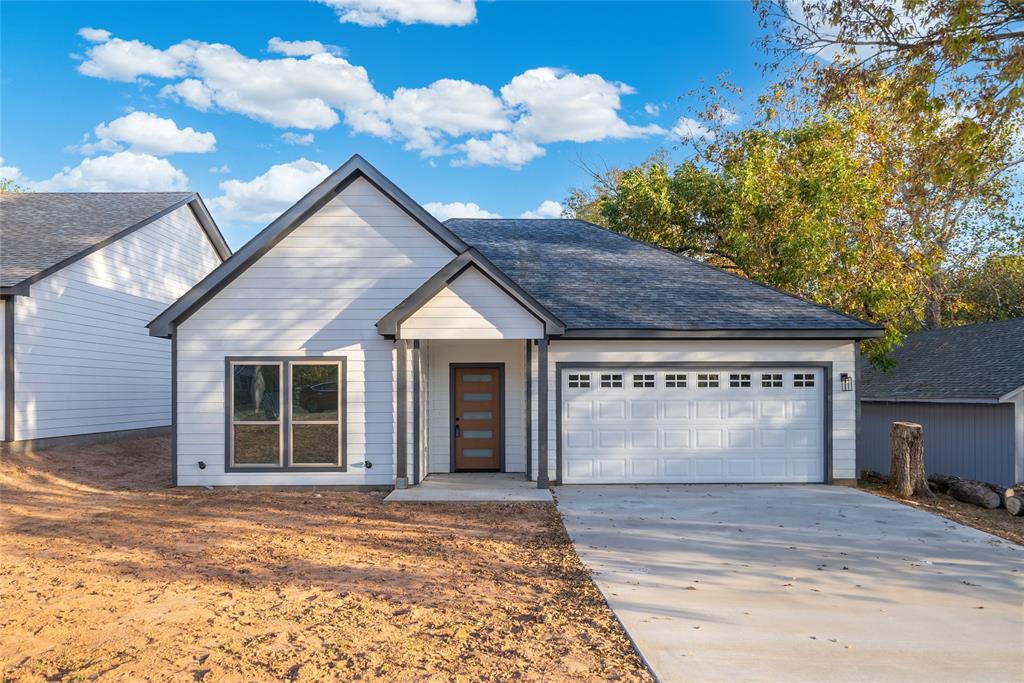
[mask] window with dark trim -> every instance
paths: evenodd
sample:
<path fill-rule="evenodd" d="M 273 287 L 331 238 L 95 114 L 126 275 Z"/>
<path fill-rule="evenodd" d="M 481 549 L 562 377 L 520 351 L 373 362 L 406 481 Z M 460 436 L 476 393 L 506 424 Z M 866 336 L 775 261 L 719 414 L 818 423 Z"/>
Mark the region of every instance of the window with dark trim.
<path fill-rule="evenodd" d="M 806 374 L 796 373 L 794 376 L 794 380 L 793 387 L 814 387 L 815 384 L 814 379 L 814 374 L 810 373 Z"/>
<path fill-rule="evenodd" d="M 655 385 L 655 374 L 633 374 L 633 388 L 653 388 Z"/>
<path fill-rule="evenodd" d="M 735 373 L 730 375 L 730 387 L 737 388 L 745 388 L 751 386 L 751 375 L 748 373 Z"/>
<path fill-rule="evenodd" d="M 719 373 L 698 373 L 697 378 L 697 388 L 719 388 Z"/>
<path fill-rule="evenodd" d="M 239 469 L 344 469 L 344 361 L 337 358 L 265 359 L 229 360 L 227 452 L 229 467 Z"/>
<path fill-rule="evenodd" d="M 676 374 L 670 373 L 665 375 L 665 388 L 687 388 L 687 374 Z"/>
<path fill-rule="evenodd" d="M 781 388 L 783 385 L 783 377 L 781 373 L 763 373 L 761 376 L 761 386 L 764 388 Z"/>
<path fill-rule="evenodd" d="M 620 374 L 601 374 L 601 388 L 621 388 L 623 385 L 623 376 Z"/>
<path fill-rule="evenodd" d="M 590 374 L 569 374 L 568 379 L 568 384 L 569 388 L 590 388 L 591 384 Z"/>

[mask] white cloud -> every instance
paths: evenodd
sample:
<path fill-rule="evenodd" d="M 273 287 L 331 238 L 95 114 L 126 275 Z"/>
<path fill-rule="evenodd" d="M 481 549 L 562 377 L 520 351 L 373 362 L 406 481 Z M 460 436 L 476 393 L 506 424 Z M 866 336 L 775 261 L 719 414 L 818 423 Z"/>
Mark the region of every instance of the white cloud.
<path fill-rule="evenodd" d="M 105 42 L 110 40 L 112 34 L 108 31 L 103 29 L 98 29 L 87 27 L 83 27 L 78 32 L 79 36 L 90 42 Z"/>
<path fill-rule="evenodd" d="M 301 158 L 292 162 L 274 165 L 263 174 L 248 181 L 233 179 L 219 183 L 223 194 L 210 200 L 207 204 L 218 219 L 265 223 L 270 222 L 330 174 L 330 169 L 323 164 Z"/>
<path fill-rule="evenodd" d="M 457 166 L 486 165 L 498 165 L 518 169 L 531 160 L 545 155 L 547 150 L 531 141 L 527 141 L 502 133 L 496 133 L 487 139 L 471 138 L 456 147 L 465 154 L 465 158 L 452 162 Z"/>
<path fill-rule="evenodd" d="M 10 181 L 20 186 L 29 182 L 18 167 L 12 166 L 4 165 L 4 158 L 0 156 L 0 180 L 5 180 Z"/>
<path fill-rule="evenodd" d="M 77 67 L 85 75 L 112 80 L 131 81 L 143 76 L 162 78 L 193 77 L 162 88 L 161 95 L 180 98 L 197 109 L 206 110 L 212 105 L 281 127 L 326 129 L 341 121 L 335 109 L 342 111 L 349 126 L 356 131 L 385 136 L 392 133 L 385 119 L 386 99 L 374 89 L 364 68 L 353 65 L 341 57 L 325 53 L 313 54 L 305 58 L 288 57 L 263 60 L 247 58 L 228 45 L 186 40 L 163 51 L 138 41 L 126 41 L 116 38 L 88 49 L 87 60 Z"/>
<path fill-rule="evenodd" d="M 208 169 L 208 172 L 212 174 L 226 174 L 231 172 L 230 167 L 226 164 L 219 166 L 213 166 Z"/>
<path fill-rule="evenodd" d="M 122 191 L 173 191 L 186 189 L 188 184 L 187 176 L 165 159 L 129 151 L 123 151 L 111 155 L 84 159 L 78 166 L 65 168 L 48 180 L 32 183 L 32 189 L 38 191 L 84 191 L 99 192 Z"/>
<path fill-rule="evenodd" d="M 87 60 L 78 66 L 78 71 L 85 75 L 112 80 L 129 82 L 146 75 L 162 78 L 173 78 L 185 75 L 186 69 L 183 60 L 187 58 L 191 48 L 187 43 L 181 43 L 166 50 L 161 50 L 136 40 L 125 41 L 119 38 L 112 38 L 92 47 L 86 53 Z"/>
<path fill-rule="evenodd" d="M 732 110 L 722 107 L 717 110 L 717 118 L 722 124 L 727 126 L 736 123 L 740 118 L 738 114 Z"/>
<path fill-rule="evenodd" d="M 546 67 L 529 70 L 517 76 L 501 89 L 501 95 L 509 106 L 523 110 L 525 114 L 515 122 L 515 132 L 520 138 L 540 142 L 569 141 L 586 142 L 611 138 L 633 138 L 664 132 L 657 125 L 633 126 L 624 121 L 617 113 L 621 106 L 620 95 L 634 93 L 630 86 L 608 81 L 596 74 L 579 75 Z"/>
<path fill-rule="evenodd" d="M 646 103 L 644 106 L 644 110 L 648 115 L 655 116 L 659 115 L 662 109 L 662 105 L 654 103 Z"/>
<path fill-rule="evenodd" d="M 676 136 L 683 139 L 709 139 L 714 136 L 710 130 L 695 119 L 683 116 L 679 118 L 672 130 L 671 133 Z"/>
<path fill-rule="evenodd" d="M 563 212 L 563 208 L 561 204 L 553 200 L 545 200 L 534 210 L 524 212 L 518 217 L 526 219 L 555 218 L 561 217 Z"/>
<path fill-rule="evenodd" d="M 390 97 L 376 90 L 365 68 L 323 50 L 330 49 L 317 41 L 286 41 L 273 37 L 267 46 L 294 56 L 255 59 L 244 56 L 230 46 L 187 40 L 163 50 L 138 42 L 112 38 L 90 48 L 79 70 L 86 75 L 117 80 L 146 77 L 180 79 L 161 88 L 161 96 L 176 98 L 203 112 L 215 107 L 283 128 L 326 130 L 344 121 L 353 132 L 398 140 L 427 157 L 462 152 L 453 165 L 499 165 L 516 168 L 547 153 L 543 145 L 565 141 L 588 142 L 666 134 L 658 124 L 633 125 L 620 116 L 622 96 L 635 92 L 629 85 L 607 80 L 597 74 L 578 74 L 546 67 L 524 71 L 500 89 L 500 96 L 486 86 L 463 80 L 441 79 L 421 88 L 398 87 Z"/>
<path fill-rule="evenodd" d="M 197 131 L 191 127 L 179 128 L 173 119 L 162 118 L 152 113 L 136 111 L 107 123 L 101 123 L 93 130 L 98 142 L 82 144 L 78 150 L 90 154 L 100 151 L 113 151 L 120 148 L 119 143 L 129 144 L 129 151 L 162 155 L 168 155 L 176 153 L 205 153 L 215 150 L 216 139 L 213 133 Z"/>
<path fill-rule="evenodd" d="M 309 56 L 324 53 L 339 54 L 340 50 L 335 46 L 329 46 L 315 40 L 301 41 L 288 41 L 278 37 L 272 37 L 268 42 L 268 51 L 274 53 L 282 54 L 288 56 Z"/>
<path fill-rule="evenodd" d="M 212 89 L 200 80 L 189 78 L 175 84 L 166 86 L 159 91 L 161 96 L 181 100 L 190 106 L 200 111 L 208 111 L 212 105 L 214 93 Z"/>
<path fill-rule="evenodd" d="M 287 131 L 281 135 L 281 140 L 287 144 L 307 146 L 314 142 L 314 133 L 309 133 L 300 135 L 290 131 Z"/>
<path fill-rule="evenodd" d="M 467 203 L 459 202 L 442 203 L 438 202 L 430 202 L 422 206 L 439 220 L 442 221 L 452 218 L 501 218 L 499 214 L 485 210 L 475 203 L 471 202 Z"/>
<path fill-rule="evenodd" d="M 379 27 L 391 22 L 406 24 L 424 23 L 445 26 L 459 26 L 471 24 L 476 20 L 475 0 L 319 0 L 336 9 L 341 23 L 354 23 L 364 26 Z"/>
<path fill-rule="evenodd" d="M 442 136 L 458 137 L 465 134 L 482 133 L 509 129 L 511 125 L 500 99 L 487 87 L 462 80 L 442 79 L 425 88 L 397 88 L 388 106 L 391 123 L 395 130 L 406 138 L 406 148 L 421 150 L 425 155 L 436 155 L 443 152 Z"/>

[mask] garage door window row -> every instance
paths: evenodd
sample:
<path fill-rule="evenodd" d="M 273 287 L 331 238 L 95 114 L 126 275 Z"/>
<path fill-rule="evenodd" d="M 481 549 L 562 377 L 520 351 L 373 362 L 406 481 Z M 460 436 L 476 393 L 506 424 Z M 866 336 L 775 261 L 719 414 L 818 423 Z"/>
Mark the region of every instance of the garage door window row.
<path fill-rule="evenodd" d="M 696 387 L 701 389 L 722 387 L 721 373 L 696 373 Z M 658 386 L 657 375 L 650 373 L 637 373 L 631 375 L 631 387 L 636 388 L 654 388 Z M 750 373 L 728 373 L 728 388 L 751 388 L 754 384 L 754 376 Z M 598 375 L 600 388 L 621 388 L 625 386 L 624 375 L 620 373 L 601 373 Z M 688 388 L 688 373 L 665 373 L 663 388 L 676 389 Z M 570 373 L 568 377 L 568 389 L 590 389 L 592 385 L 592 375 L 588 373 Z M 760 373 L 760 388 L 783 388 L 785 384 L 784 373 Z M 792 386 L 796 388 L 815 388 L 815 375 L 811 373 L 793 373 L 792 378 Z"/>

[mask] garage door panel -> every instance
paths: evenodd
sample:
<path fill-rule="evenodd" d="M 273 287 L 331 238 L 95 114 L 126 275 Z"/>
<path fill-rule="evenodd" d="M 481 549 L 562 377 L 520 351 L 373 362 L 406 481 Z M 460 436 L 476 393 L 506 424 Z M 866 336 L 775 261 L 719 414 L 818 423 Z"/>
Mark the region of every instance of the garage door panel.
<path fill-rule="evenodd" d="M 719 420 L 722 416 L 722 401 L 718 400 L 697 400 L 695 415 L 697 419 L 710 419 Z"/>
<path fill-rule="evenodd" d="M 598 415 L 601 420 L 621 420 L 625 419 L 626 411 L 626 405 L 625 401 L 618 401 L 600 400 L 598 403 Z"/>
<path fill-rule="evenodd" d="M 685 420 L 690 418 L 690 401 L 670 400 L 666 400 L 662 402 L 662 416 L 664 420 Z"/>
<path fill-rule="evenodd" d="M 598 447 L 602 449 L 621 449 L 625 447 L 626 441 L 626 430 L 606 430 L 602 429 L 599 433 L 598 440 Z"/>
<path fill-rule="evenodd" d="M 698 448 L 720 448 L 722 445 L 722 430 L 718 429 L 695 429 L 695 443 Z"/>
<path fill-rule="evenodd" d="M 629 402 L 630 408 L 630 415 L 633 420 L 645 420 L 649 419 L 654 420 L 657 418 L 658 410 L 658 402 L 655 400 L 634 400 Z"/>
<path fill-rule="evenodd" d="M 562 377 L 562 434 L 563 480 L 568 483 L 603 482 L 822 482 L 824 475 L 823 379 L 820 369 L 759 367 L 737 371 L 710 367 L 704 368 L 658 368 L 566 369 Z M 567 374 L 590 376 L 589 386 L 568 386 Z"/>
<path fill-rule="evenodd" d="M 630 433 L 630 444 L 633 449 L 656 449 L 658 445 L 658 430 L 632 430 Z"/>
<path fill-rule="evenodd" d="M 570 420 L 577 420 L 590 421 L 593 417 L 593 402 L 585 400 L 573 400 L 566 403 L 565 412 L 565 417 Z"/>

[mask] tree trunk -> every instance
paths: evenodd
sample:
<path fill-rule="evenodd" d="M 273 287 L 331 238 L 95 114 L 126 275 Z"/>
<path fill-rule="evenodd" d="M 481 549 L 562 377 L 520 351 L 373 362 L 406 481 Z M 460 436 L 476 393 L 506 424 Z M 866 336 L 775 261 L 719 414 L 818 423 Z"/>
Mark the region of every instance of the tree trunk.
<path fill-rule="evenodd" d="M 1005 498 L 1005 508 L 1010 515 L 1019 517 L 1024 516 L 1024 497 L 1018 496 Z"/>
<path fill-rule="evenodd" d="M 918 424 L 906 422 L 893 422 L 891 430 L 890 490 L 901 498 L 909 498 L 915 495 L 934 496 L 925 477 L 924 458 L 923 427 Z"/>
<path fill-rule="evenodd" d="M 953 482 L 959 479 L 957 476 L 938 474 L 933 473 L 933 474 L 928 475 L 928 482 L 935 492 L 942 493 L 946 493 Z"/>
<path fill-rule="evenodd" d="M 1009 514 L 1016 516 L 1024 516 L 1024 483 L 1019 483 L 1011 487 L 1004 490 L 1004 505 Z"/>
<path fill-rule="evenodd" d="M 1000 505 L 1000 497 L 982 482 L 958 479 L 951 484 L 948 492 L 954 499 L 989 509 L 997 509 Z"/>

